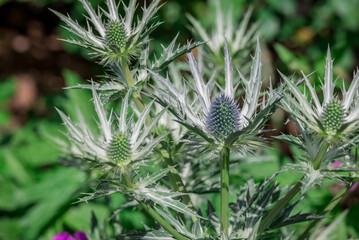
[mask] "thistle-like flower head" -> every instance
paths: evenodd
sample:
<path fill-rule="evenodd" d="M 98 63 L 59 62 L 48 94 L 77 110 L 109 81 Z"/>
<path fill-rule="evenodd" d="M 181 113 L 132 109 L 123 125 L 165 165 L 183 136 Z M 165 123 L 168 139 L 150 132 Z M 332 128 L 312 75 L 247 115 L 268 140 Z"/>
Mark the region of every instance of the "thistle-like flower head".
<path fill-rule="evenodd" d="M 124 135 L 124 134 L 120 133 L 113 137 L 107 151 L 107 155 L 110 160 L 118 164 L 126 163 L 131 160 L 131 145 L 128 138 Z"/>
<path fill-rule="evenodd" d="M 324 130 L 330 135 L 334 135 L 339 131 L 342 126 L 344 122 L 345 114 L 344 110 L 340 101 L 336 100 L 332 100 L 332 101 L 328 103 L 325 107 L 321 117 L 321 121 L 323 125 Z"/>
<path fill-rule="evenodd" d="M 121 22 L 111 21 L 107 24 L 106 29 L 106 42 L 109 47 L 113 49 L 112 50 L 116 52 L 116 51 L 123 52 L 126 48 L 126 33 L 123 25 Z"/>
<path fill-rule="evenodd" d="M 107 11 L 100 7 L 98 11 L 93 8 L 89 0 L 80 0 L 88 15 L 88 29 L 83 27 L 70 17 L 57 12 L 53 11 L 60 19 L 66 23 L 68 30 L 78 37 L 75 39 L 66 39 L 65 41 L 88 49 L 105 64 L 118 60 L 124 59 L 129 60 L 137 55 L 142 46 L 147 43 L 149 34 L 159 26 L 160 22 L 149 24 L 160 7 L 160 0 L 154 0 L 147 7 L 143 6 L 143 16 L 135 21 L 135 12 L 137 7 L 136 0 L 130 0 L 127 6 L 121 1 L 117 4 L 115 0 L 106 0 Z M 123 5 L 125 13 L 122 17 L 119 13 L 119 6 Z"/>
<path fill-rule="evenodd" d="M 209 112 L 206 121 L 207 129 L 211 132 L 214 137 L 223 141 L 232 133 L 240 129 L 240 113 L 239 108 L 234 100 L 222 94 L 214 100 L 211 104 Z"/>
<path fill-rule="evenodd" d="M 287 93 L 282 102 L 283 108 L 290 113 L 296 120 L 296 122 L 303 125 L 302 129 L 306 128 L 322 136 L 328 141 L 332 143 L 346 141 L 347 143 L 352 140 L 356 141 L 356 133 L 359 129 L 359 72 L 356 73 L 348 89 L 345 88 L 344 82 L 339 96 L 334 96 L 334 87 L 337 83 L 333 79 L 333 60 L 331 59 L 329 47 L 328 49 L 325 70 L 324 83 L 322 84 L 323 100 L 321 101 L 314 88 L 307 77 L 303 74 L 305 82 L 305 89 L 309 91 L 310 100 L 308 101 L 307 93 L 302 91 L 286 77 L 282 75 L 284 81 L 288 84 L 291 94 Z"/>
<path fill-rule="evenodd" d="M 92 89 L 94 106 L 97 114 L 98 122 L 98 126 L 100 130 L 98 135 L 89 128 L 87 123 L 80 112 L 78 112 L 79 123 L 72 122 L 69 117 L 59 110 L 58 111 L 67 129 L 66 135 L 69 139 L 70 145 L 64 142 L 58 142 L 63 145 L 63 149 L 68 153 L 80 159 L 89 159 L 96 162 L 105 170 L 117 169 L 125 171 L 130 164 L 133 168 L 137 164 L 143 162 L 153 149 L 167 134 L 166 132 L 156 138 L 151 135 L 151 130 L 161 117 L 166 110 L 161 110 L 149 125 L 145 125 L 145 120 L 154 102 L 147 105 L 143 112 L 139 114 L 137 121 L 135 123 L 133 118 L 127 118 L 128 101 L 130 92 L 127 93 L 122 102 L 121 114 L 114 119 L 115 115 L 111 111 L 108 115 L 105 109 L 105 105 L 101 100 L 94 89 Z"/>
<path fill-rule="evenodd" d="M 248 146 L 249 150 L 255 145 L 262 145 L 263 139 L 258 136 L 262 131 L 262 127 L 274 109 L 274 103 L 277 99 L 277 95 L 270 86 L 270 91 L 261 92 L 262 81 L 260 60 L 261 54 L 260 48 L 258 42 L 252 65 L 249 80 L 240 73 L 239 76 L 241 82 L 233 77 L 233 70 L 231 58 L 228 45 L 226 44 L 224 49 L 225 55 L 225 86 L 223 90 L 221 87 L 215 88 L 214 79 L 214 74 L 208 82 L 205 82 L 199 66 L 192 54 L 188 54 L 189 64 L 193 78 L 193 85 L 185 85 L 181 88 L 176 87 L 168 78 L 164 78 L 157 73 L 151 72 L 155 79 L 162 83 L 162 87 L 155 88 L 157 92 L 155 97 L 158 102 L 164 106 L 169 106 L 169 109 L 177 119 L 177 121 L 184 125 L 189 131 L 189 133 L 199 137 L 191 143 L 198 145 L 205 146 L 209 149 L 219 149 L 225 146 L 239 150 Z M 245 95 L 242 98 L 243 105 L 239 107 L 235 98 L 235 91 L 239 86 L 239 84 L 243 86 Z M 238 83 L 234 85 L 234 79 Z M 194 92 L 187 90 L 192 88 Z"/>

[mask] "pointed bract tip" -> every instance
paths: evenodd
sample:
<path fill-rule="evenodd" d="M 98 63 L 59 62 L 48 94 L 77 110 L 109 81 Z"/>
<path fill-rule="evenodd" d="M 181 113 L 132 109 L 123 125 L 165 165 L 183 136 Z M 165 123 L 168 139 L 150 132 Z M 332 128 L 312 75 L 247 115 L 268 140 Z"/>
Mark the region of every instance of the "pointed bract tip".
<path fill-rule="evenodd" d="M 327 52 L 327 56 L 326 56 L 328 60 L 329 57 L 332 61 L 331 56 L 330 46 L 328 42 Z"/>

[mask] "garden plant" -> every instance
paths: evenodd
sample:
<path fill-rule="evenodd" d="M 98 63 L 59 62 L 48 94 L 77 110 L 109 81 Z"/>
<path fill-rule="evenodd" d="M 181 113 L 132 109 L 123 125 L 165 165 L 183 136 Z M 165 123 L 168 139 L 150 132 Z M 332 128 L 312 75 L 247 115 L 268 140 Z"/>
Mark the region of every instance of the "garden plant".
<path fill-rule="evenodd" d="M 326 239 L 337 223 L 324 227 L 322 222 L 350 189 L 358 180 L 358 166 L 356 148 L 359 144 L 359 73 L 355 72 L 349 86 L 333 77 L 333 60 L 328 46 L 325 74 L 321 80 L 320 93 L 311 81 L 311 73 L 301 73 L 301 77 L 281 75 L 281 83 L 273 83 L 262 72 L 261 36 L 258 30 L 259 23 L 249 24 L 252 8 L 249 8 L 239 24 L 233 22 L 230 15 L 223 14 L 219 6 L 215 17 L 217 25 L 211 30 L 206 30 L 193 16 L 187 15 L 196 41 L 181 45 L 176 43 L 178 36 L 154 58 L 150 56 L 151 33 L 162 25 L 156 18 L 156 13 L 163 4 L 161 0 L 154 0 L 140 9 L 136 0 L 127 1 L 107 0 L 99 7 L 92 6 L 91 1 L 81 0 L 86 16 L 87 25 L 83 26 L 69 16 L 53 10 L 74 37 L 63 41 L 85 48 L 97 63 L 103 67 L 104 73 L 97 79 L 69 87 L 66 91 L 89 90 L 92 94 L 92 101 L 96 116 L 87 119 L 83 113 L 88 109 L 78 109 L 75 122 L 63 110 L 57 109 L 67 130 L 63 133 L 66 138 L 53 138 L 56 145 L 63 151 L 68 162 L 88 172 L 97 183 L 95 188 L 80 198 L 78 202 L 86 202 L 115 194 L 125 195 L 127 202 L 114 215 L 127 208 L 135 208 L 146 213 L 154 223 L 144 227 L 145 231 L 123 232 L 119 226 L 109 233 L 107 228 L 93 217 L 91 232 L 86 233 L 89 239 L 304 239 Z M 274 138 L 299 148 L 301 154 L 295 160 L 261 182 L 255 182 L 252 177 L 241 184 L 233 185 L 230 180 L 232 172 L 241 168 L 241 159 L 264 154 Z M 296 206 L 305 199 L 307 191 L 321 185 L 325 179 L 330 179 L 344 185 L 323 211 L 303 213 Z M 279 107 L 291 115 L 288 121 L 294 122 L 298 130 L 296 135 L 273 135 L 274 130 L 268 127 L 268 122 Z M 278 176 L 287 171 L 302 174 L 297 183 L 289 186 L 280 185 L 275 181 Z M 294 231 L 291 226 L 298 223 L 305 224 L 306 228 L 303 232 Z M 186 62 L 175 60 L 186 55 Z"/>

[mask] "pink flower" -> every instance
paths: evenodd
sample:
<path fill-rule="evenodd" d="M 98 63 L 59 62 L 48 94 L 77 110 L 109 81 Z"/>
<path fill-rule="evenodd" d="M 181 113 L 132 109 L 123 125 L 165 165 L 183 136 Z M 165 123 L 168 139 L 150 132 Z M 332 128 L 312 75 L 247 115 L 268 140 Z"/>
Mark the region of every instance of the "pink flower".
<path fill-rule="evenodd" d="M 330 165 L 332 167 L 337 167 L 342 165 L 343 164 L 339 161 L 336 162 Z"/>
<path fill-rule="evenodd" d="M 85 233 L 83 232 L 75 232 L 73 236 L 73 238 L 69 233 L 65 232 L 61 232 L 63 233 L 59 233 L 51 240 L 88 240 L 88 238 L 87 238 Z"/>
<path fill-rule="evenodd" d="M 350 188 L 349 192 L 351 192 L 355 190 L 359 185 L 359 182 L 355 182 L 357 183 L 354 183 L 352 187 Z"/>
<path fill-rule="evenodd" d="M 59 233 L 51 240 L 73 240 L 72 236 L 68 233 L 66 232 L 61 232 L 63 233 Z"/>

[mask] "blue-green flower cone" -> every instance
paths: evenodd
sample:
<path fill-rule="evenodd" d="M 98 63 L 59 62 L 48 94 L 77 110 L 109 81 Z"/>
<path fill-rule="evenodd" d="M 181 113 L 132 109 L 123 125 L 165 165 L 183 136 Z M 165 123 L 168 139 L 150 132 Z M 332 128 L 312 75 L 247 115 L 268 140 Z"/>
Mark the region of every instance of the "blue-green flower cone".
<path fill-rule="evenodd" d="M 117 163 L 123 163 L 129 161 L 131 157 L 131 146 L 127 137 L 123 134 L 116 134 L 118 135 L 114 136 L 107 151 L 107 154 L 110 160 Z"/>
<path fill-rule="evenodd" d="M 240 111 L 236 103 L 233 99 L 222 94 L 222 95 L 218 97 L 212 102 L 207 118 L 206 125 L 207 123 L 207 128 L 211 133 L 214 137 L 221 141 L 225 140 L 230 134 L 236 131 L 240 128 Z"/>
<path fill-rule="evenodd" d="M 322 122 L 323 126 L 327 132 L 333 131 L 335 132 L 339 130 L 343 124 L 345 115 L 345 113 L 341 103 L 339 101 L 333 100 L 327 104 L 323 112 L 322 118 Z"/>
<path fill-rule="evenodd" d="M 112 21 L 107 24 L 106 31 L 106 40 L 107 44 L 111 47 L 113 47 L 122 51 L 126 48 L 126 36 L 124 28 L 122 24 L 118 22 Z"/>

